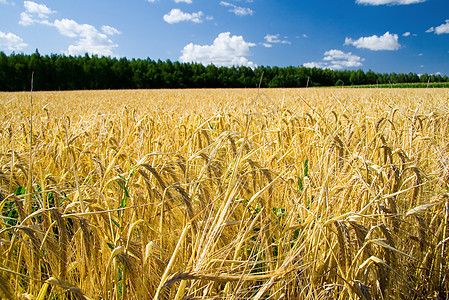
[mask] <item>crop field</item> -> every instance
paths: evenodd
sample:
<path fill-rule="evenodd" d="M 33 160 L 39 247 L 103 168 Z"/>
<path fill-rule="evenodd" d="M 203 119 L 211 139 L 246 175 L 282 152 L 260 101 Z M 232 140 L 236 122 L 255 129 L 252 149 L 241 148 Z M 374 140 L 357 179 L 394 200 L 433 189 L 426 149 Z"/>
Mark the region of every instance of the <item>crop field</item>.
<path fill-rule="evenodd" d="M 11 299 L 415 299 L 447 299 L 449 289 L 449 89 L 341 89 L 282 89 L 152 90 L 0 93 L 0 298 Z"/>

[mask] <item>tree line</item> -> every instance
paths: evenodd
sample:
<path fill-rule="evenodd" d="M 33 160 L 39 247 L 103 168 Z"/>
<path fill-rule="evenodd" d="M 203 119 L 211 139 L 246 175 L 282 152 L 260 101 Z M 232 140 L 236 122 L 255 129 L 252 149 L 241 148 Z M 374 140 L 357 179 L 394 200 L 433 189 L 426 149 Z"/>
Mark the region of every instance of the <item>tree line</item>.
<path fill-rule="evenodd" d="M 278 67 L 260 66 L 253 69 L 245 66 L 219 67 L 211 64 L 206 66 L 198 63 L 185 63 L 147 59 L 134 59 L 91 56 L 87 54 L 83 56 L 47 55 L 41 55 L 37 51 L 30 55 L 13 53 L 8 56 L 4 52 L 0 52 L 0 91 L 27 91 L 31 89 L 31 75 L 34 71 L 33 90 L 72 90 L 95 89 L 147 89 L 170 88 L 243 88 L 264 87 L 292 87 L 335 86 L 429 82 L 449 82 L 448 76 L 408 73 L 376 73 L 372 71 L 354 70 L 336 70 L 313 68 L 308 68 L 301 66 Z"/>

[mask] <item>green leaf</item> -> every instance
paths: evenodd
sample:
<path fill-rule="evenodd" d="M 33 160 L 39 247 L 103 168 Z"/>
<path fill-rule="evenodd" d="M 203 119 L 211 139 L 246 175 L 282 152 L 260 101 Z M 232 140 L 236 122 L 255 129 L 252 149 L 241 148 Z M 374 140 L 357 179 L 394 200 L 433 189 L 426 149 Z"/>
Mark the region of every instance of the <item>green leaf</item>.
<path fill-rule="evenodd" d="M 123 286 L 122 282 L 118 282 L 118 288 L 119 294 L 119 298 L 123 298 Z"/>
<path fill-rule="evenodd" d="M 120 180 L 116 180 L 116 181 L 120 187 L 123 191 L 124 195 L 124 197 L 130 197 L 128 192 L 127 189 L 126 184 L 124 185 Z M 125 181 L 126 182 L 123 177 L 119 175 L 119 177 Z"/>
<path fill-rule="evenodd" d="M 120 266 L 118 269 L 118 281 L 121 281 L 123 277 L 123 270 Z"/>
<path fill-rule="evenodd" d="M 298 177 L 298 187 L 300 192 L 302 192 L 304 189 L 303 183 L 301 177 Z"/>
<path fill-rule="evenodd" d="M 308 177 L 309 166 L 309 162 L 308 158 L 307 158 L 304 163 L 304 177 Z"/>
<path fill-rule="evenodd" d="M 123 280 L 122 282 L 123 276 L 123 270 L 120 266 L 118 269 L 118 286 L 119 294 L 119 298 L 123 298 Z"/>
<path fill-rule="evenodd" d="M 9 209 L 7 216 L 8 219 L 5 219 L 5 223 L 8 225 L 13 226 L 17 225 L 18 219 L 18 213 L 17 208 L 14 203 L 15 202 L 11 202 L 13 203 L 11 207 Z"/>
<path fill-rule="evenodd" d="M 14 192 L 15 195 L 17 196 L 26 194 L 26 190 L 25 187 L 21 186 L 19 186 L 19 188 L 18 186 Z"/>
<path fill-rule="evenodd" d="M 120 227 L 120 226 L 118 222 L 111 218 L 110 220 L 111 220 L 113 224 L 117 226 L 119 229 Z"/>
<path fill-rule="evenodd" d="M 112 250 L 116 249 L 115 248 L 114 244 L 110 243 L 107 243 L 108 247 Z"/>
<path fill-rule="evenodd" d="M 286 212 L 287 211 L 283 208 L 279 208 L 273 207 L 273 211 L 274 213 L 277 217 L 281 217 L 285 216 Z"/>

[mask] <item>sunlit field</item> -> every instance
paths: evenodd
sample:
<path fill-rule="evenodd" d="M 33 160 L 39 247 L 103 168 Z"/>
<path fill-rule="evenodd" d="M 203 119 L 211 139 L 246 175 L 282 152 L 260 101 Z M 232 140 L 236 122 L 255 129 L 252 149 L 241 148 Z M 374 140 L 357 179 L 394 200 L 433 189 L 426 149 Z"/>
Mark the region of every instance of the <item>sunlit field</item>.
<path fill-rule="evenodd" d="M 449 89 L 339 89 L 150 90 L 0 93 L 0 298 L 43 299 L 436 299 L 447 299 L 449 287 Z"/>

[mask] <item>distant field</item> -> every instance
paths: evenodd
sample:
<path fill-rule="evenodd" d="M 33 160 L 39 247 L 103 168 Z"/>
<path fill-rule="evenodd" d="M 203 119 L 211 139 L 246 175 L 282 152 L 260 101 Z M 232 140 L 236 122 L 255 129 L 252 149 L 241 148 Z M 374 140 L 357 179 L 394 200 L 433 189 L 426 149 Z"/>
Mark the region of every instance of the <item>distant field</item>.
<path fill-rule="evenodd" d="M 449 88 L 449 83 L 447 82 L 432 82 L 428 83 L 397 83 L 393 84 L 365 85 L 355 86 L 353 87 L 362 88 Z"/>
<path fill-rule="evenodd" d="M 419 299 L 447 297 L 449 289 L 449 112 L 449 89 L 334 89 L 145 90 L 46 92 L 30 93 L 0 93 L 0 254 L 0 298 L 66 299 Z"/>

